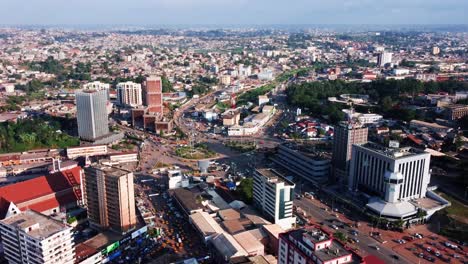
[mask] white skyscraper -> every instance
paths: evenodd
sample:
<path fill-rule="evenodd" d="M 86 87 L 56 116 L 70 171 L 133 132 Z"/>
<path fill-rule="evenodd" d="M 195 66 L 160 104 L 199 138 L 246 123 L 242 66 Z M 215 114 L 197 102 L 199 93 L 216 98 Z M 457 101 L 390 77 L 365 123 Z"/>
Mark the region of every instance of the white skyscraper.
<path fill-rule="evenodd" d="M 75 253 L 72 232 L 72 227 L 44 215 L 31 210 L 27 210 L 0 221 L 1 236 L 6 258 L 10 264 L 28 264 L 39 263 L 50 264 L 54 263 L 73 264 L 75 259 Z"/>
<path fill-rule="evenodd" d="M 77 118 L 78 128 L 78 132 L 81 139 L 91 141 L 106 135 L 109 134 L 107 107 L 107 92 L 104 90 L 85 90 L 80 92 L 76 92 Z"/>
<path fill-rule="evenodd" d="M 387 64 L 391 63 L 392 61 L 392 57 L 393 53 L 387 52 L 384 51 L 384 52 L 379 53 L 378 58 L 378 63 L 377 61 L 378 66 L 383 67 Z"/>
<path fill-rule="evenodd" d="M 125 82 L 117 84 L 117 99 L 120 105 L 128 106 L 133 107 L 137 106 L 142 105 L 142 91 L 141 84 L 128 81 L 129 82 Z"/>
<path fill-rule="evenodd" d="M 255 205 L 263 212 L 268 219 L 281 226 L 282 228 L 287 229 L 291 228 L 296 219 L 293 215 L 292 209 L 294 197 L 294 192 L 295 184 L 285 178 L 281 174 L 274 170 L 270 169 L 257 169 L 254 173 L 253 200 Z"/>
<path fill-rule="evenodd" d="M 105 90 L 107 94 L 107 97 L 109 100 L 110 94 L 109 95 L 110 84 L 99 82 L 101 81 L 93 81 L 95 82 L 90 82 L 84 85 L 83 86 L 84 90 Z"/>

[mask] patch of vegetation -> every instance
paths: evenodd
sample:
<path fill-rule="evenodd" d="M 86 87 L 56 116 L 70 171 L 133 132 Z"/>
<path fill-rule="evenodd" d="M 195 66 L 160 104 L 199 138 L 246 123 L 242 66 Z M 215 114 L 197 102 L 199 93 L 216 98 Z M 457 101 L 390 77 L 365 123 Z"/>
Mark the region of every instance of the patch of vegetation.
<path fill-rule="evenodd" d="M 31 119 L 18 120 L 17 123 L 10 122 L 0 123 L 0 152 L 19 152 L 41 148 L 64 148 L 79 145 L 79 139 L 62 132 L 68 128 L 66 123 L 74 123 L 69 121 L 60 122 L 59 120 L 42 118 L 37 118 Z"/>
<path fill-rule="evenodd" d="M 343 242 L 346 242 L 347 238 L 347 235 L 341 232 L 336 232 L 333 234 L 334 238 L 335 238 Z"/>
<path fill-rule="evenodd" d="M 346 82 L 341 80 L 329 81 L 322 81 L 306 83 L 292 84 L 287 88 L 288 102 L 292 105 L 309 109 L 311 113 L 318 115 L 328 114 L 335 116 L 329 119 L 339 119 L 343 117 L 341 113 L 332 110 L 340 110 L 335 106 L 331 106 L 327 99 L 329 97 L 335 97 L 341 94 L 367 94 L 372 99 L 378 103 L 376 109 L 387 117 L 396 117 L 407 121 L 412 119 L 419 118 L 417 111 L 406 109 L 400 107 L 405 95 L 414 96 L 421 92 L 428 93 L 434 93 L 438 91 L 442 91 L 452 93 L 456 91 L 468 89 L 468 82 L 449 81 L 445 82 L 421 82 L 417 80 L 409 79 L 403 80 L 380 80 L 368 83 Z"/>
<path fill-rule="evenodd" d="M 463 241 L 468 241 L 468 212 L 467 208 L 464 204 L 449 196 L 444 193 L 437 193 L 445 199 L 451 202 L 451 206 L 445 208 L 441 211 L 437 212 L 433 218 L 438 221 L 438 224 L 440 228 L 440 234 L 444 235 L 452 239 Z"/>
<path fill-rule="evenodd" d="M 162 76 L 161 78 L 162 84 L 162 92 L 165 93 L 170 92 L 174 92 L 174 89 L 172 84 L 168 79 L 166 76 Z"/>
<path fill-rule="evenodd" d="M 222 111 L 225 111 L 228 107 L 229 109 L 229 105 L 225 102 L 218 102 L 216 105 L 216 107 Z"/>
<path fill-rule="evenodd" d="M 176 149 L 175 154 L 180 157 L 186 159 L 204 159 L 213 157 L 217 154 L 207 148 L 209 147 L 205 144 L 199 143 L 201 144 L 197 144 L 193 147 L 188 146 L 180 147 Z"/>
<path fill-rule="evenodd" d="M 246 178 L 242 180 L 239 185 L 236 189 L 236 192 L 244 202 L 248 204 L 252 204 L 253 200 L 253 178 Z"/>
<path fill-rule="evenodd" d="M 228 147 L 232 149 L 243 153 L 244 152 L 248 152 L 256 149 L 256 145 L 255 142 L 250 142 L 232 141 L 228 141 L 224 144 Z"/>
<path fill-rule="evenodd" d="M 275 88 L 276 84 L 274 83 L 270 83 L 257 88 L 246 92 L 240 95 L 237 100 L 237 104 L 240 105 L 244 105 L 248 103 L 249 102 L 257 102 L 257 100 L 259 95 L 263 95 L 269 92 Z"/>

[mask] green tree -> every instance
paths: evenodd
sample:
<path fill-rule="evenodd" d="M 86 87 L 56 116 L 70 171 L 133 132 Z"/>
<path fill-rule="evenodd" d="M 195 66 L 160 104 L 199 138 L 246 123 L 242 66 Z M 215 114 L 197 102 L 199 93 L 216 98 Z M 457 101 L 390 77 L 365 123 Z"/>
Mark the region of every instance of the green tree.
<path fill-rule="evenodd" d="M 163 93 L 172 92 L 174 91 L 173 85 L 170 82 L 166 76 L 162 76 L 161 78 L 162 82 L 162 89 Z"/>
<path fill-rule="evenodd" d="M 333 236 L 335 236 L 333 237 L 343 242 L 345 242 L 347 240 L 347 236 L 344 233 L 340 232 L 335 232 Z"/>
<path fill-rule="evenodd" d="M 237 188 L 237 192 L 243 201 L 248 204 L 251 204 L 253 200 L 253 178 L 246 178 L 244 179 L 243 179 Z"/>
<path fill-rule="evenodd" d="M 393 107 L 393 101 L 391 97 L 389 96 L 385 96 L 382 100 L 382 111 L 386 112 L 390 111 Z"/>

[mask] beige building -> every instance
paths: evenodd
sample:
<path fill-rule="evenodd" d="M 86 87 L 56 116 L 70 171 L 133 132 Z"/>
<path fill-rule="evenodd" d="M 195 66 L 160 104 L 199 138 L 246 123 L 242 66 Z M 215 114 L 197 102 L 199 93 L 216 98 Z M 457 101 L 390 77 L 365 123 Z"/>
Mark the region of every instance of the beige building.
<path fill-rule="evenodd" d="M 85 199 L 88 211 L 88 217 L 91 222 L 96 225 L 105 228 L 109 228 L 113 230 L 125 233 L 134 228 L 136 224 L 135 203 L 134 194 L 133 173 L 125 170 L 108 166 L 97 165 L 85 168 L 84 187 Z"/>
<path fill-rule="evenodd" d="M 138 106 L 142 105 L 143 101 L 142 100 L 142 91 L 141 84 L 128 81 L 129 82 L 126 82 L 118 83 L 116 87 L 117 89 L 117 99 L 120 105 L 129 106 L 131 107 Z"/>
<path fill-rule="evenodd" d="M 229 75 L 222 75 L 220 78 L 220 83 L 224 85 L 230 85 L 231 83 L 231 76 Z"/>

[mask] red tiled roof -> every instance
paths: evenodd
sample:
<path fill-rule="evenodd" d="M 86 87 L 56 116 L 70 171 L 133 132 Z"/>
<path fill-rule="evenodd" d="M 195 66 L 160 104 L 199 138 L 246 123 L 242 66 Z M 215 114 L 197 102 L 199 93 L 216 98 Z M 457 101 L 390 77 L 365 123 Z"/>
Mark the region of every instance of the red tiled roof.
<path fill-rule="evenodd" d="M 80 175 L 81 167 L 77 167 L 52 174 L 46 176 L 42 176 L 29 180 L 13 184 L 0 188 L 0 196 L 9 201 L 16 203 L 20 203 L 26 201 L 63 190 L 67 189 L 72 187 L 76 183 L 72 183 L 67 177 L 68 172 L 73 176 L 72 178 L 78 185 L 80 182 Z"/>
<path fill-rule="evenodd" d="M 17 204 L 51 194 L 68 189 L 80 184 L 80 177 L 81 167 L 78 166 L 73 168 L 52 174 L 46 176 L 42 176 L 29 180 L 5 186 L 0 188 L 0 213 L 0 217 L 3 217 L 7 209 L 10 202 Z M 38 206 L 42 208 L 48 203 L 45 203 Z M 48 205 L 53 205 L 50 200 Z M 2 203 L 1 200 L 6 200 Z"/>
<path fill-rule="evenodd" d="M 76 245 L 75 250 L 76 257 L 78 261 L 85 259 L 90 256 L 96 253 L 97 252 L 96 249 L 90 246 L 83 243 L 79 243 L 81 244 Z"/>
<path fill-rule="evenodd" d="M 77 196 L 72 192 L 65 195 L 59 197 L 55 197 L 26 207 L 20 208 L 18 208 L 22 211 L 28 209 L 35 210 L 33 211 L 41 212 L 54 208 L 58 207 L 61 205 L 66 205 L 78 200 Z"/>

